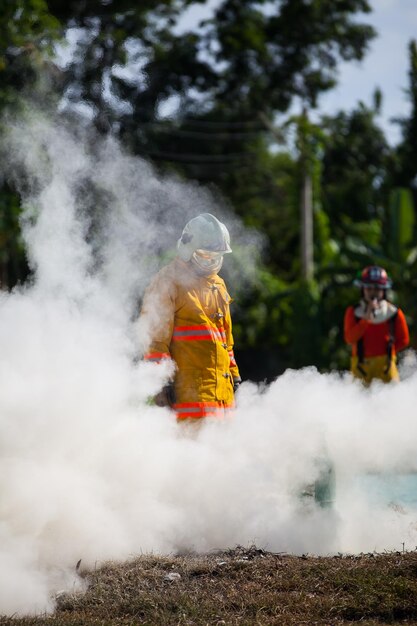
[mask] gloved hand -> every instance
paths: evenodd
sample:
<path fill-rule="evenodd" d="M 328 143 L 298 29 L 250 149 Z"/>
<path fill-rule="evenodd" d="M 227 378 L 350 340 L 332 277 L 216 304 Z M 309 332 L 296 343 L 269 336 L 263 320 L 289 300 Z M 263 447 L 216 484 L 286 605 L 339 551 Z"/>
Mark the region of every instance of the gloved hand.
<path fill-rule="evenodd" d="M 163 407 L 167 406 L 172 407 L 175 402 L 175 390 L 173 381 L 168 383 L 168 384 L 164 386 L 160 392 L 153 397 L 153 402 L 156 406 Z"/>
<path fill-rule="evenodd" d="M 235 394 L 240 385 L 242 381 L 243 380 L 239 377 L 233 379 L 233 389 Z"/>

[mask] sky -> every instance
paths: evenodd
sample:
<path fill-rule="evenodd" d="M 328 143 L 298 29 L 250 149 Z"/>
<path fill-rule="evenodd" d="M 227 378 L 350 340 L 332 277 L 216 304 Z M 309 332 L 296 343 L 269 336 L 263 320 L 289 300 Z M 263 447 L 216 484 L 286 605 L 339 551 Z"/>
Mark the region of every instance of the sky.
<path fill-rule="evenodd" d="M 340 82 L 337 88 L 322 98 L 320 105 L 323 112 L 333 112 L 343 108 L 352 109 L 360 99 L 369 105 L 372 101 L 372 96 L 377 86 L 382 90 L 383 100 L 381 122 L 391 144 L 397 143 L 400 137 L 398 125 L 392 123 L 391 118 L 408 116 L 410 108 L 405 92 L 408 86 L 408 73 L 409 69 L 408 46 L 410 39 L 417 39 L 417 2 L 413 0 L 371 0 L 372 13 L 366 19 L 376 29 L 378 36 L 371 44 L 369 52 L 362 63 L 346 63 L 340 66 Z"/>
<path fill-rule="evenodd" d="M 319 112 L 331 114 L 341 110 L 351 110 L 360 100 L 369 106 L 372 102 L 374 90 L 378 87 L 383 91 L 383 103 L 380 122 L 391 145 L 395 145 L 400 139 L 399 127 L 391 122 L 391 118 L 406 116 L 410 108 L 404 92 L 408 85 L 408 44 L 410 40 L 417 37 L 417 0 L 370 0 L 372 13 L 364 16 L 365 20 L 376 29 L 378 36 L 371 44 L 368 54 L 362 62 L 341 63 L 339 70 L 339 86 L 322 97 L 319 103 Z M 192 7 L 182 25 L 192 27 L 202 18 L 207 16 L 220 0 L 209 0 L 204 7 Z"/>

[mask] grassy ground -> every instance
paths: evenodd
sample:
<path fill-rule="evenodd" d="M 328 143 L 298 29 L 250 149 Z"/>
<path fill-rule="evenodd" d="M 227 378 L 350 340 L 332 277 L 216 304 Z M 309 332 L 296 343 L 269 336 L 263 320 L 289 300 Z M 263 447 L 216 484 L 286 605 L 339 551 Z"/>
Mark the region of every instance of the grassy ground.
<path fill-rule="evenodd" d="M 375 555 L 341 556 L 328 557 L 296 556 L 267 553 L 254 547 L 204 555 L 189 555 L 172 557 L 144 556 L 123 564 L 108 563 L 96 570 L 82 573 L 89 585 L 85 594 L 61 595 L 58 599 L 56 612 L 50 616 L 26 618 L 0 618 L 0 624 L 14 626 L 56 626 L 221 625 L 339 625 L 359 622 L 363 625 L 380 624 L 417 624 L 417 552 Z"/>

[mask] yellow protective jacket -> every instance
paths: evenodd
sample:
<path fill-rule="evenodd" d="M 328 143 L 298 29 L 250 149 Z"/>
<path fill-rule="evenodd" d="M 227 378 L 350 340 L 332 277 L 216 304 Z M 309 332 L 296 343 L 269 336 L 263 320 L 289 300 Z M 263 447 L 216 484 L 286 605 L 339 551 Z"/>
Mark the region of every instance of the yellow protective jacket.
<path fill-rule="evenodd" d="M 200 418 L 208 415 L 223 416 L 224 410 L 234 406 L 234 381 L 240 378 L 233 351 L 232 325 L 229 306 L 231 301 L 224 282 L 217 274 L 206 276 L 198 275 L 191 264 L 176 258 L 156 275 L 145 293 L 141 316 L 142 321 L 145 320 L 149 339 L 149 345 L 144 358 L 149 361 L 159 361 L 165 358 L 171 358 L 176 362 L 175 389 L 175 402 L 173 406 L 179 419 Z"/>

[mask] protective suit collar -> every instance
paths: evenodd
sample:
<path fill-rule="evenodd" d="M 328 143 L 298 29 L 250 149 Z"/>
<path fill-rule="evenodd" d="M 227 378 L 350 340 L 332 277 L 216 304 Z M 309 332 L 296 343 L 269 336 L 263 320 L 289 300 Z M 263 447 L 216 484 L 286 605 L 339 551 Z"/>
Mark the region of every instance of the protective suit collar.
<path fill-rule="evenodd" d="M 388 320 L 395 315 L 397 311 L 397 307 L 391 303 L 384 299 L 379 302 L 379 306 L 375 313 L 374 318 L 369 323 L 376 324 L 380 324 Z M 366 314 L 367 302 L 362 298 L 359 304 L 354 311 L 356 317 L 360 319 L 364 318 Z"/>

